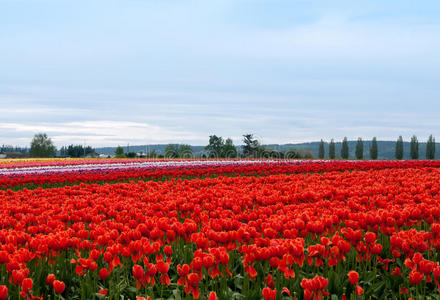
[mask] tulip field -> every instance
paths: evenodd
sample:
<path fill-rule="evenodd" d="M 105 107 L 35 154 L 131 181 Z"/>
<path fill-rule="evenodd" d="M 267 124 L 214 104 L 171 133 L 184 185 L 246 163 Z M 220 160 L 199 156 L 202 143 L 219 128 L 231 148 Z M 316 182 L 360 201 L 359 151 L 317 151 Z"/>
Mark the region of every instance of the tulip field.
<path fill-rule="evenodd" d="M 440 299 L 440 161 L 337 161 L 315 160 L 231 160 L 55 159 L 51 160 L 0 160 L 0 299 L 210 299 L 314 299 Z"/>

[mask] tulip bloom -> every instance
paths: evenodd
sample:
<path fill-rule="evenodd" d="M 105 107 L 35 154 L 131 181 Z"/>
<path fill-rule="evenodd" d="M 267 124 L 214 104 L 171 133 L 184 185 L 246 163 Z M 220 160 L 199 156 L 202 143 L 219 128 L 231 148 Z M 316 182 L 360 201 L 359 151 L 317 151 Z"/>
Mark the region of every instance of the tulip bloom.
<path fill-rule="evenodd" d="M 362 295 L 364 292 L 364 290 L 361 286 L 357 285 L 356 286 L 355 291 L 357 295 Z"/>
<path fill-rule="evenodd" d="M 275 300 L 276 298 L 276 289 L 273 289 L 273 290 L 267 287 L 265 288 L 263 288 L 262 293 L 265 300 Z"/>
<path fill-rule="evenodd" d="M 105 280 L 109 275 L 110 274 L 108 270 L 105 268 L 101 268 L 99 271 L 99 276 L 101 280 Z"/>
<path fill-rule="evenodd" d="M 54 274 L 49 274 L 46 278 L 46 283 L 47 285 L 52 286 L 54 281 L 56 278 Z"/>
<path fill-rule="evenodd" d="M 21 287 L 22 285 L 22 292 L 26 294 L 27 294 L 32 290 L 33 284 L 33 280 L 30 278 L 25 278 L 22 282 Z"/>
<path fill-rule="evenodd" d="M 359 279 L 359 275 L 358 272 L 354 271 L 349 271 L 348 274 L 349 282 L 353 285 L 357 285 Z"/>
<path fill-rule="evenodd" d="M 409 277 L 410 283 L 416 285 L 420 283 L 423 279 L 423 274 L 417 271 L 411 271 L 409 275 Z"/>
<path fill-rule="evenodd" d="M 6 300 L 8 296 L 8 288 L 4 285 L 0 285 L 0 300 Z"/>
<path fill-rule="evenodd" d="M 55 293 L 60 294 L 62 294 L 64 292 L 65 288 L 65 283 L 61 281 L 57 280 L 56 279 L 53 283 L 53 286 Z"/>

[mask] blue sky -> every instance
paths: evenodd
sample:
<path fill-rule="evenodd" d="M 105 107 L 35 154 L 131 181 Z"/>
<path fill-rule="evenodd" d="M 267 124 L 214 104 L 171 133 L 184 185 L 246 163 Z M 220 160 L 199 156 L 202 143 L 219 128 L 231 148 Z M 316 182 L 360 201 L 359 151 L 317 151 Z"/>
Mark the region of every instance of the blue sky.
<path fill-rule="evenodd" d="M 173 0 L 152 1 L 142 0 L 112 1 L 0 0 L 0 143 L 26 146 L 36 132 L 46 132 L 58 146 L 73 143 L 85 143 L 95 146 L 176 142 L 205 145 L 212 134 L 231 138 L 239 145 L 242 134 L 253 133 L 264 143 L 284 143 L 361 137 L 365 139 L 394 140 L 401 134 L 407 140 L 415 133 L 422 141 L 432 134 L 440 139 L 440 1 L 373 0 L 365 1 L 224 0 L 196 1 Z"/>

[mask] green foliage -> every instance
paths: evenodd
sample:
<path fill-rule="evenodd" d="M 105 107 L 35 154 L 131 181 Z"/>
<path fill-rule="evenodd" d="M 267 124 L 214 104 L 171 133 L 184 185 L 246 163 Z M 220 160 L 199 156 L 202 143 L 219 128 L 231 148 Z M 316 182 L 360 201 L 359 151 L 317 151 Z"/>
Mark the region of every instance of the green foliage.
<path fill-rule="evenodd" d="M 411 159 L 418 159 L 419 157 L 419 145 L 417 137 L 414 134 L 411 139 L 410 146 L 410 153 Z"/>
<path fill-rule="evenodd" d="M 432 134 L 431 134 L 428 139 L 426 147 L 426 159 L 434 159 L 435 155 L 435 138 L 433 138 Z"/>
<path fill-rule="evenodd" d="M 51 140 L 47 135 L 46 133 L 39 133 L 34 135 L 34 137 L 31 142 L 30 149 L 30 156 L 33 157 L 51 157 L 55 156 L 55 153 L 56 149 Z"/>
<path fill-rule="evenodd" d="M 376 160 L 378 156 L 378 146 L 376 137 L 373 137 L 370 149 L 370 157 L 372 160 Z"/>
<path fill-rule="evenodd" d="M 255 157 L 257 156 L 260 149 L 260 144 L 257 139 L 254 139 L 253 134 L 247 134 L 243 135 L 243 143 L 245 144 L 243 147 L 243 155 L 246 157 Z"/>
<path fill-rule="evenodd" d="M 61 147 L 60 152 L 60 156 L 65 157 L 65 156 L 74 157 L 84 157 L 88 155 L 92 155 L 96 153 L 94 148 L 90 147 L 91 146 L 84 147 L 81 145 L 74 145 L 72 144 L 67 147 L 65 146 Z"/>
<path fill-rule="evenodd" d="M 221 158 L 223 153 L 222 152 L 223 147 L 224 145 L 224 141 L 222 137 L 219 137 L 215 135 L 211 135 L 209 138 L 209 143 L 205 148 L 205 150 L 209 152 L 208 155 L 209 157 L 214 158 Z"/>
<path fill-rule="evenodd" d="M 329 146 L 329 157 L 330 159 L 334 159 L 336 158 L 336 154 L 335 147 L 334 139 L 331 139 Z"/>
<path fill-rule="evenodd" d="M 362 138 L 359 137 L 357 141 L 356 147 L 355 150 L 355 155 L 358 160 L 364 159 L 363 158 L 363 142 Z"/>
<path fill-rule="evenodd" d="M 344 137 L 343 142 L 342 140 L 341 154 L 341 158 L 344 159 L 348 159 L 349 155 L 349 149 L 348 144 L 347 137 Z"/>
<path fill-rule="evenodd" d="M 208 151 L 208 157 L 213 158 L 236 158 L 237 156 L 237 150 L 233 143 L 232 139 L 228 138 L 224 141 L 222 137 L 219 137 L 215 135 L 211 135 L 209 139 L 209 143 L 205 148 L 206 151 Z"/>
<path fill-rule="evenodd" d="M 396 141 L 395 154 L 395 158 L 399 160 L 401 160 L 403 157 L 403 140 L 402 136 L 399 136 L 398 140 Z"/>
<path fill-rule="evenodd" d="M 124 158 L 125 156 L 124 151 L 122 147 L 118 145 L 118 146 L 115 151 L 115 157 L 118 158 Z"/>
<path fill-rule="evenodd" d="M 176 144 L 168 144 L 165 149 L 165 152 L 164 157 L 167 158 L 178 158 L 179 156 L 179 146 Z"/>
<path fill-rule="evenodd" d="M 175 144 L 170 144 L 166 146 L 165 151 L 164 157 L 167 158 L 193 158 L 193 151 L 191 146 L 187 144 L 179 144 L 181 145 Z"/>
<path fill-rule="evenodd" d="M 178 150 L 178 157 L 181 158 L 193 158 L 193 152 L 191 146 L 187 144 L 180 144 Z"/>
<path fill-rule="evenodd" d="M 325 155 L 324 145 L 324 141 L 321 139 L 319 146 L 318 157 L 319 159 L 323 159 Z"/>
<path fill-rule="evenodd" d="M 236 158 L 238 153 L 236 147 L 235 147 L 231 138 L 227 138 L 222 148 L 222 153 L 223 157 L 228 158 Z"/>
<path fill-rule="evenodd" d="M 129 158 L 136 158 L 137 156 L 138 155 L 134 152 L 128 152 L 127 154 L 126 152 L 126 157 Z"/>

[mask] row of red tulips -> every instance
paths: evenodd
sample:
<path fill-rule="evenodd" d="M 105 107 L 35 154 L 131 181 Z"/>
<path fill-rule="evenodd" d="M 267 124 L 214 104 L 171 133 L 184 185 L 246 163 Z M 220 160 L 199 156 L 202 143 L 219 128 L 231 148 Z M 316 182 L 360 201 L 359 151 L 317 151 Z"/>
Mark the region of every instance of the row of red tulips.
<path fill-rule="evenodd" d="M 226 175 L 230 176 L 243 175 L 264 176 L 276 174 L 284 174 L 339 171 L 356 170 L 377 170 L 389 168 L 422 168 L 429 167 L 436 168 L 440 167 L 440 161 L 320 161 L 304 163 L 299 163 L 292 160 L 288 162 L 276 161 L 259 162 L 254 164 L 248 163 L 245 165 L 232 165 L 202 166 L 198 165 L 181 167 L 174 166 L 164 167 L 138 168 L 128 167 L 124 169 L 115 170 L 103 168 L 98 170 L 75 170 L 59 173 L 30 173 L 10 175 L 0 175 L 0 189 L 5 189 L 10 188 L 15 190 L 23 188 L 50 187 L 56 187 L 73 184 L 88 183 L 122 182 L 132 180 L 160 180 L 172 178 L 200 178 L 213 176 Z"/>

